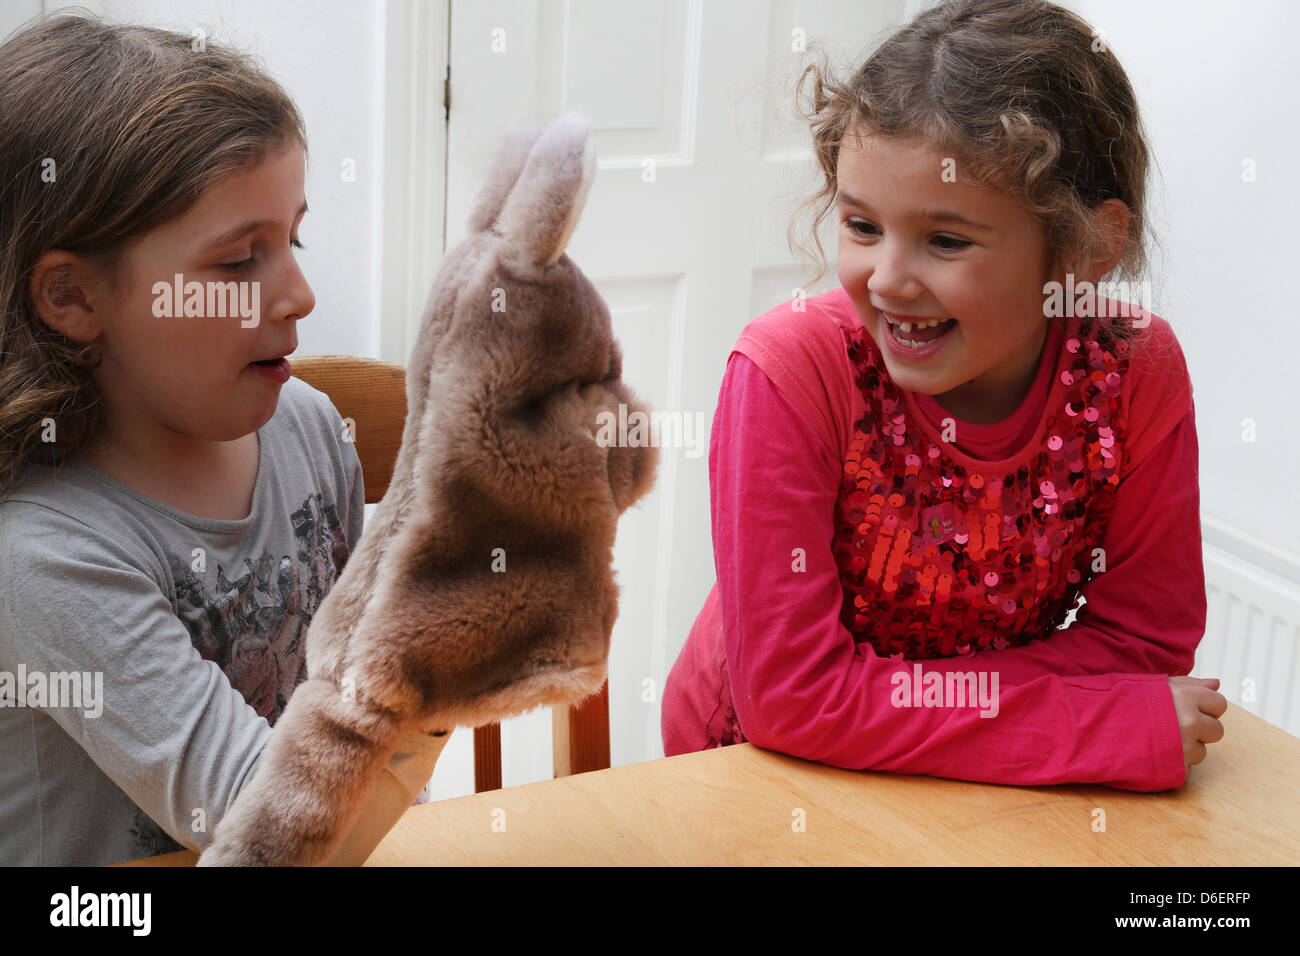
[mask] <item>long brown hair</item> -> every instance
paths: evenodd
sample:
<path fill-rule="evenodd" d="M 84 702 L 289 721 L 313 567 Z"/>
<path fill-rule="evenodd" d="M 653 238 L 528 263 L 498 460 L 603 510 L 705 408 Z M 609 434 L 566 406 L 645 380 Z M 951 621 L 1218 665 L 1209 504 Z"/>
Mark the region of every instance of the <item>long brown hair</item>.
<path fill-rule="evenodd" d="M 1075 14 L 1044 0 L 952 0 L 920 14 L 885 40 L 846 83 L 833 78 L 824 53 L 801 72 L 794 91 L 798 110 L 810 124 L 823 183 L 819 192 L 800 203 L 789 233 L 790 247 L 819 269 L 814 285 L 828 270 L 817 229 L 835 204 L 839 145 L 848 131 L 863 131 L 920 140 L 956 160 L 962 182 L 999 188 L 1018 199 L 1044 224 L 1052 263 L 1067 263 L 1108 252 L 1111 237 L 1091 213 L 1092 207 L 1110 197 L 1124 201 L 1131 215 L 1122 255 L 1106 281 L 1144 282 L 1148 266 L 1147 175 L 1151 159 L 1134 92 L 1119 61 L 1092 28 Z M 1098 318 L 1098 328 L 1131 341 L 1138 334 L 1130 318 Z M 797 237 L 799 217 L 815 210 L 810 236 L 816 251 Z"/>
<path fill-rule="evenodd" d="M 290 97 L 251 57 L 187 35 L 143 26 L 113 24 L 86 11 L 60 12 L 35 20 L 0 46 L 0 310 L 0 502 L 13 492 L 25 467 L 38 463 L 59 467 L 77 456 L 104 426 L 104 411 L 92 374 L 98 362 L 92 350 L 48 327 L 37 315 L 28 295 L 28 277 L 42 253 L 53 248 L 84 256 L 101 273 L 108 288 L 117 289 L 123 253 L 129 240 L 185 213 L 210 186 L 265 159 L 286 145 L 307 149 L 304 121 Z M 43 421 L 55 418 L 57 442 L 42 441 Z"/>

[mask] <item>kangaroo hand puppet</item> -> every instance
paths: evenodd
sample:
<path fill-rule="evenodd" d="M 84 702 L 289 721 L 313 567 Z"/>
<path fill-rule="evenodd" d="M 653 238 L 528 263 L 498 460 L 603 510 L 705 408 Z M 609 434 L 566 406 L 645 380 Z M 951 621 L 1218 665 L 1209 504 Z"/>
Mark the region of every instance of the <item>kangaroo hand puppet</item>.
<path fill-rule="evenodd" d="M 445 256 L 431 291 L 407 371 L 408 413 L 391 484 L 342 572 L 315 614 L 307 636 L 308 680 L 298 686 L 276 726 L 253 779 L 220 822 L 199 865 L 315 865 L 327 860 L 352 827 L 404 730 L 432 733 L 498 721 L 542 705 L 566 705 L 596 692 L 604 681 L 619 592 L 611 566 L 618 516 L 652 488 L 658 449 L 608 443 L 609 424 L 620 412 L 649 411 L 622 383 L 622 356 L 603 299 L 565 252 L 595 174 L 595 155 L 583 117 L 569 113 L 545 129 L 521 126 L 506 136 L 471 210 L 468 239 Z"/>

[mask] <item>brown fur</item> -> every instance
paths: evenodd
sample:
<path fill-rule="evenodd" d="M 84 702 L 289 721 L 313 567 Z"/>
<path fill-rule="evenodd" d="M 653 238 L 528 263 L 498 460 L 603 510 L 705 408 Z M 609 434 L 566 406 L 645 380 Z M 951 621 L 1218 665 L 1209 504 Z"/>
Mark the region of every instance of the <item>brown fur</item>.
<path fill-rule="evenodd" d="M 658 458 L 654 447 L 602 447 L 595 439 L 600 411 L 646 410 L 621 382 L 621 356 L 603 299 L 563 251 L 594 176 L 594 156 L 582 118 L 570 113 L 545 130 L 523 127 L 506 136 L 469 218 L 470 238 L 446 256 L 432 290 L 407 372 L 408 415 L 393 480 L 340 577 L 317 611 L 308 635 L 309 680 L 297 689 L 274 731 L 256 776 L 221 821 L 199 865 L 305 865 L 326 861 L 350 830 L 403 729 L 433 731 L 491 723 L 542 705 L 567 704 L 597 691 L 604 679 L 619 590 L 610 567 L 619 514 L 652 488 Z M 496 548 L 505 550 L 506 572 L 491 570 Z"/>

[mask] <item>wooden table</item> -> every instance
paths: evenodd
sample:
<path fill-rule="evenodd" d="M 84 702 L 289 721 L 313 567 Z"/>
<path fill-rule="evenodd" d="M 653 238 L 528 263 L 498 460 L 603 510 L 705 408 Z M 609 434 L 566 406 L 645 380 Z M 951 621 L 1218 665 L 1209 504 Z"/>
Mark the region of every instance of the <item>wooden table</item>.
<path fill-rule="evenodd" d="M 1138 793 L 1084 785 L 1025 788 L 834 768 L 743 745 L 641 763 L 411 807 L 372 855 L 366 866 L 447 865 L 1021 865 L 1300 865 L 1300 740 L 1231 704 L 1222 720 L 1226 733 L 1179 791 Z M 197 856 L 183 851 L 127 865 L 191 866 Z M 1105 832 L 1093 831 L 1094 810 L 1105 812 Z M 795 828 L 802 810 L 804 830 Z"/>

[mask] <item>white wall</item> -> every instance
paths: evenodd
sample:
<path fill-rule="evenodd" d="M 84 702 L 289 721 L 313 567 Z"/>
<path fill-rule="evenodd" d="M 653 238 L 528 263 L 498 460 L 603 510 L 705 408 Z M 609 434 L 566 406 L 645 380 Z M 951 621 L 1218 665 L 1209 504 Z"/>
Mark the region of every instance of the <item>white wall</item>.
<path fill-rule="evenodd" d="M 1170 321 L 1186 356 L 1193 384 L 1200 452 L 1202 512 L 1236 530 L 1224 532 L 1207 522 L 1206 539 L 1233 553 L 1250 555 L 1300 586 L 1294 563 L 1255 555 L 1235 534 L 1240 531 L 1299 554 L 1300 514 L 1300 417 L 1290 393 L 1300 352 L 1300 309 L 1287 283 L 1297 260 L 1292 220 L 1300 209 L 1300 182 L 1288 165 L 1300 151 L 1294 92 L 1300 82 L 1300 60 L 1293 45 L 1300 28 L 1300 6 L 1289 0 L 1179 0 L 1079 0 L 1068 5 L 1101 32 L 1126 69 L 1135 88 L 1159 169 L 1152 193 L 1154 224 L 1166 244 L 1166 267 L 1153 311 Z M 1254 160 L 1257 181 L 1243 182 L 1243 160 Z M 1256 441 L 1242 441 L 1244 419 L 1255 421 Z"/>

